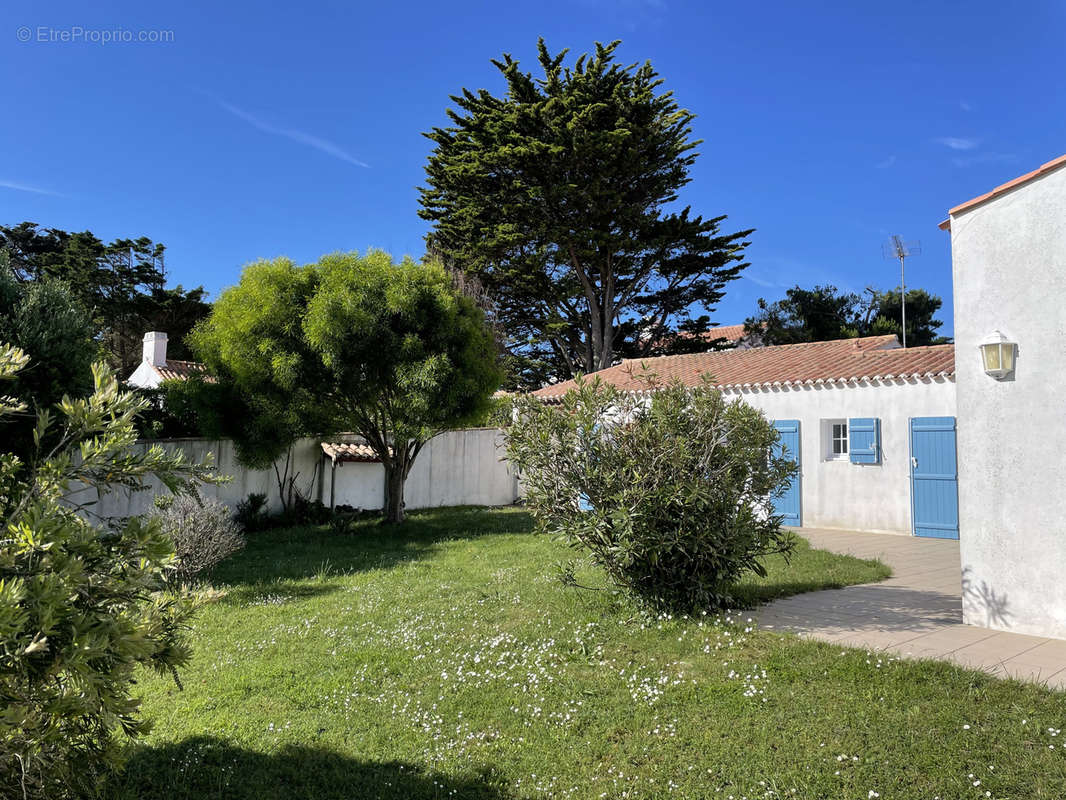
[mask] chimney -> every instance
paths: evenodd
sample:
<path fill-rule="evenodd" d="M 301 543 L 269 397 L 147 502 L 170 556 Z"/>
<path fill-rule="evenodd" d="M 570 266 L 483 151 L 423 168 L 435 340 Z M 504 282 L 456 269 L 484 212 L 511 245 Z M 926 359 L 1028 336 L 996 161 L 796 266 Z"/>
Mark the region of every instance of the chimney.
<path fill-rule="evenodd" d="M 167 334 L 164 332 L 153 331 L 145 333 L 143 341 L 143 360 L 156 367 L 165 366 L 167 358 Z"/>

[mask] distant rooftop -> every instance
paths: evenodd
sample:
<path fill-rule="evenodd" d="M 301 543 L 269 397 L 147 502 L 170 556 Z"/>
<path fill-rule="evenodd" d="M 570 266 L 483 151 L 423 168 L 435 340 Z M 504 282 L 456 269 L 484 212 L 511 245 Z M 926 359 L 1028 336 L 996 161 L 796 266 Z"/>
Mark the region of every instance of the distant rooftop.
<path fill-rule="evenodd" d="M 162 380 L 185 380 L 194 376 L 203 376 L 207 382 L 214 382 L 214 378 L 208 374 L 207 367 L 202 363 L 191 361 L 168 359 L 161 365 L 150 365 L 159 375 Z"/>

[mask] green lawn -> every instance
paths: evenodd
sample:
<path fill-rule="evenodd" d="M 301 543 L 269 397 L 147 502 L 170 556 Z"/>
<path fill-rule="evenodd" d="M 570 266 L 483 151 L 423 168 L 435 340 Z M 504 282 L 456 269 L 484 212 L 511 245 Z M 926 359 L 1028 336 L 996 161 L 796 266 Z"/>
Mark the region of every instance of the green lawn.
<path fill-rule="evenodd" d="M 323 529 L 278 531 L 255 536 L 247 551 L 223 565 L 213 582 L 228 593 L 197 617 L 194 662 L 182 672 L 184 692 L 167 679 L 143 676 L 144 713 L 157 724 L 151 737 L 133 750 L 127 774 L 111 791 L 114 798 L 592 798 L 901 798 L 1062 798 L 1066 793 L 1066 742 L 1055 731 L 1066 726 L 1066 696 L 933 662 L 913 663 L 751 630 L 746 616 L 648 619 L 610 592 L 562 587 L 555 564 L 573 557 L 563 545 L 530 533 L 530 519 L 522 512 L 452 509 L 416 515 L 398 531 L 363 523 L 353 535 L 339 537 Z M 749 598 L 878 579 L 888 572 L 880 565 L 802 548 L 789 569 L 774 561 L 769 578 L 745 586 Z"/>

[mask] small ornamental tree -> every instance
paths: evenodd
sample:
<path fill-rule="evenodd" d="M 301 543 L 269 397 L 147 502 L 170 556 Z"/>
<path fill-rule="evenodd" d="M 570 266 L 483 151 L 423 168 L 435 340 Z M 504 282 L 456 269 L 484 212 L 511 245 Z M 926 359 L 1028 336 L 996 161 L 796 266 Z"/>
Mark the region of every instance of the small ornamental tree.
<path fill-rule="evenodd" d="M 292 445 L 301 437 L 319 435 L 335 430 L 328 403 L 324 403 L 321 388 L 325 377 L 318 356 L 306 345 L 301 320 L 319 281 L 313 269 L 301 268 L 287 258 L 257 261 L 244 267 L 239 284 L 222 292 L 209 315 L 188 337 L 197 357 L 206 364 L 213 381 L 196 378 L 165 386 L 167 406 L 173 413 L 193 415 L 203 436 L 233 439 L 238 460 L 247 467 L 274 470 L 281 504 L 286 511 L 291 507 L 297 475 L 290 474 Z"/>
<path fill-rule="evenodd" d="M 139 701 L 130 693 L 139 666 L 172 674 L 190 658 L 184 631 L 193 607 L 193 598 L 181 591 L 164 592 L 167 575 L 174 567 L 174 547 L 155 523 L 135 518 L 113 527 L 93 523 L 90 499 L 115 488 L 141 489 L 152 475 L 175 493 L 192 493 L 198 481 L 217 481 L 208 465 L 185 464 L 180 453 L 169 454 L 158 446 L 136 451 L 135 418 L 146 402 L 122 390 L 105 365 L 93 367 L 95 392 L 85 399 L 63 398 L 54 413 L 43 409 L 37 413 L 37 440 L 55 443 L 32 453 L 24 465 L 17 455 L 0 451 L 0 798 L 52 798 L 95 795 L 103 778 L 121 763 L 122 743 L 118 731 L 131 738 L 147 732 L 148 724 L 137 716 Z M 0 344 L 0 383 L 11 381 L 30 361 L 23 352 Z M 0 397 L 0 416 L 26 412 L 26 405 L 14 397 Z"/>
<path fill-rule="evenodd" d="M 518 401 L 514 423 L 506 430 L 508 456 L 521 473 L 526 502 L 542 530 L 559 534 L 573 547 L 587 550 L 612 583 L 657 607 L 688 611 L 722 607 L 731 601 L 731 587 L 745 572 L 766 575 L 760 559 L 773 553 L 791 553 L 793 537 L 781 528 L 781 517 L 774 513 L 772 500 L 784 490 L 796 467 L 774 451 L 778 433 L 760 412 L 740 401 L 728 402 L 711 386 L 691 388 L 671 383 L 648 396 L 624 393 L 597 380 L 579 380 L 577 388 L 566 394 L 557 408 L 528 396 Z"/>
<path fill-rule="evenodd" d="M 404 520 L 404 484 L 423 445 L 441 431 L 480 419 L 501 379 L 494 338 L 479 307 L 455 286 L 453 279 L 436 263 L 419 264 L 408 258 L 396 264 L 382 251 L 371 251 L 362 257 L 354 253 L 328 255 L 312 266 L 299 267 L 284 259 L 247 266 L 238 285 L 222 293 L 211 316 L 192 335 L 194 346 L 224 387 L 233 386 L 250 413 L 245 419 L 268 419 L 275 431 L 267 441 L 286 442 L 299 435 L 356 432 L 364 438 L 383 463 L 387 485 L 385 515 L 387 523 Z M 242 428 L 235 430 L 241 446 Z"/>

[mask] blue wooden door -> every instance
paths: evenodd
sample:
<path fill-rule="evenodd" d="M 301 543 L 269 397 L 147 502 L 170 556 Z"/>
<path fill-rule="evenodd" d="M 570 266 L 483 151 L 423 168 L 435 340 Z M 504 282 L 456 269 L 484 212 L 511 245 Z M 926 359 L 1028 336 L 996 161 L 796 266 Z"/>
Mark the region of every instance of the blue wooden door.
<path fill-rule="evenodd" d="M 801 479 L 798 469 L 789 486 L 774 502 L 775 513 L 782 516 L 784 525 L 798 527 L 802 526 Z M 776 420 L 773 425 L 779 433 L 779 440 L 775 448 L 775 456 L 779 456 L 783 453 L 797 463 L 797 468 L 801 466 L 800 425 L 799 420 Z"/>
<path fill-rule="evenodd" d="M 956 421 L 954 417 L 925 417 L 910 419 L 912 520 L 914 535 L 923 537 L 959 539 L 959 529 L 956 441 Z"/>

